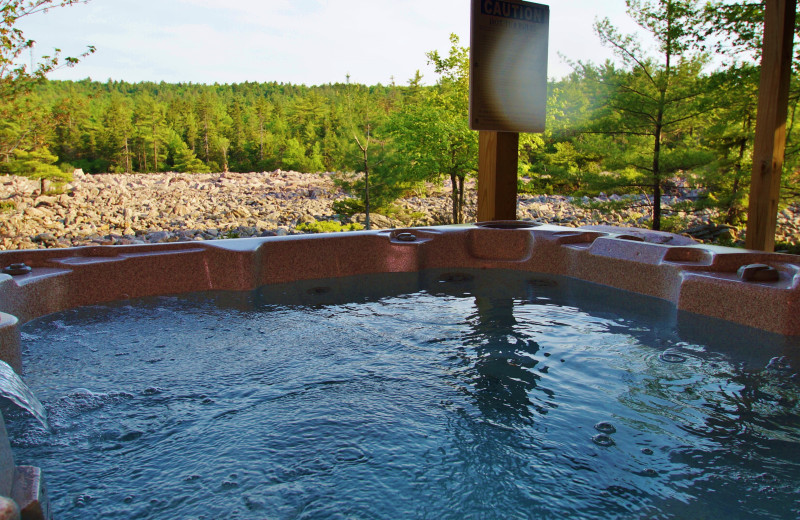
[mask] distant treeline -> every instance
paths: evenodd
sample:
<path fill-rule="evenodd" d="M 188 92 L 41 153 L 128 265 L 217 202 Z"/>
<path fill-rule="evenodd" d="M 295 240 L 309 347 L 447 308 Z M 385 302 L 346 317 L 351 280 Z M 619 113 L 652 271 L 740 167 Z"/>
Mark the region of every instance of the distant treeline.
<path fill-rule="evenodd" d="M 312 87 L 278 83 L 250 83 L 227 85 L 107 82 L 86 81 L 47 81 L 34 91 L 37 110 L 53 115 L 48 126 L 43 128 L 50 151 L 57 156 L 61 169 L 81 168 L 88 173 L 113 172 L 147 172 L 265 171 L 279 168 L 306 172 L 355 170 L 359 168 L 352 131 L 353 112 L 370 107 L 377 117 L 390 114 L 409 87 L 336 84 Z"/>

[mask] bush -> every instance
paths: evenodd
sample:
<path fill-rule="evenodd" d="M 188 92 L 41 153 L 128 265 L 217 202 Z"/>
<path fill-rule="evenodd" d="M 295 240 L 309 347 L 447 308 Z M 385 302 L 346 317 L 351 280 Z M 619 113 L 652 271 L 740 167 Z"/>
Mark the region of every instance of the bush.
<path fill-rule="evenodd" d="M 536 177 L 526 181 L 523 179 L 518 179 L 518 193 L 522 194 L 539 195 L 553 195 L 553 185 L 549 183 L 549 178 Z"/>
<path fill-rule="evenodd" d="M 800 244 L 795 244 L 788 242 L 775 242 L 775 251 L 789 254 L 800 255 Z"/>
<path fill-rule="evenodd" d="M 332 208 L 335 213 L 342 215 L 352 216 L 352 215 L 365 212 L 365 205 L 363 201 L 357 198 L 347 198 L 345 199 L 337 200 L 332 203 Z"/>
<path fill-rule="evenodd" d="M 317 221 L 315 220 L 311 222 L 304 222 L 295 226 L 298 231 L 309 233 L 327 233 L 332 232 L 355 231 L 364 229 L 363 226 L 357 223 L 343 224 L 337 221 Z"/>

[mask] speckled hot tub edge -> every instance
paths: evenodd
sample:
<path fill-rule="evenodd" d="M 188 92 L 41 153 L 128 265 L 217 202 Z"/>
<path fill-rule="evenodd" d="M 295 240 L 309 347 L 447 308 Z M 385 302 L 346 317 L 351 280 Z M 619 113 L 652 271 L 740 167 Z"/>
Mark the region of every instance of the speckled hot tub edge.
<path fill-rule="evenodd" d="M 472 225 L 401 229 L 330 234 L 123 246 L 96 246 L 62 249 L 0 251 L 0 268 L 17 266 L 16 274 L 0 274 L 0 357 L 21 373 L 20 325 L 34 318 L 78 306 L 138 297 L 212 290 L 251 290 L 267 284 L 378 273 L 413 272 L 429 269 L 510 269 L 561 275 L 671 301 L 678 310 L 708 316 L 786 336 L 800 336 L 800 257 L 698 244 L 690 238 L 642 229 L 597 226 L 571 228 L 512 221 L 499 221 Z M 0 421 L 0 496 L 13 497 L 22 511 L 22 518 L 51 518 L 41 473 L 37 468 L 15 466 L 4 426 Z M 744 271 L 758 276 L 742 276 Z"/>
<path fill-rule="evenodd" d="M 376 273 L 409 272 L 438 268 L 511 269 L 562 275 L 671 301 L 679 310 L 709 316 L 787 336 L 800 336 L 800 257 L 698 244 L 687 237 L 640 229 L 597 226 L 572 228 L 554 226 L 514 227 L 514 223 L 501 222 L 462 226 L 451 226 L 343 233 L 126 246 L 105 246 L 0 252 L 0 268 L 17 263 L 31 267 L 30 273 L 13 276 L 0 273 L 0 357 L 20 371 L 18 334 L 12 330 L 36 317 L 79 306 L 136 297 L 210 290 L 249 290 L 268 284 Z M 763 263 L 777 273 L 777 281 L 744 280 L 736 275 L 741 266 Z"/>

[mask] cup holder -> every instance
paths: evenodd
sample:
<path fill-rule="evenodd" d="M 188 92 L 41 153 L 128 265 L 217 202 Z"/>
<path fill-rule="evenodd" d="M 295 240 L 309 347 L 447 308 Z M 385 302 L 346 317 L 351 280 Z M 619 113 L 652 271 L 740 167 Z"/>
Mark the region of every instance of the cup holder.
<path fill-rule="evenodd" d="M 530 229 L 538 226 L 541 224 L 525 221 L 503 220 L 494 221 L 480 222 L 474 224 L 478 227 L 492 229 Z"/>

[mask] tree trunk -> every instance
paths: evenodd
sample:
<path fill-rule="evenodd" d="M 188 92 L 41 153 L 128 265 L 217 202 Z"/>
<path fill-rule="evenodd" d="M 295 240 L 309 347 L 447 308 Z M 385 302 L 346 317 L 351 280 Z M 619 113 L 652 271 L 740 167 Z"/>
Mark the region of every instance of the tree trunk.
<path fill-rule="evenodd" d="M 210 154 L 209 131 L 208 128 L 208 122 L 204 120 L 204 143 L 205 159 L 206 164 L 209 162 Z"/>
<path fill-rule="evenodd" d="M 740 182 L 743 171 L 743 162 L 745 153 L 747 149 L 747 138 L 745 135 L 739 142 L 739 149 L 736 163 L 734 166 L 734 176 L 732 188 L 731 199 L 724 221 L 725 224 L 732 225 L 734 224 L 738 217 L 740 212 L 736 199 L 740 186 Z"/>
<path fill-rule="evenodd" d="M 362 149 L 364 165 L 365 183 L 365 227 L 368 231 L 371 229 L 370 214 L 370 194 L 368 157 L 367 148 L 365 145 L 360 148 Z"/>
<path fill-rule="evenodd" d="M 457 177 L 458 183 L 458 222 L 459 224 L 464 222 L 464 187 L 465 179 L 462 175 Z"/>
<path fill-rule="evenodd" d="M 263 119 L 259 119 L 259 162 L 263 162 L 264 133 L 264 124 Z"/>
<path fill-rule="evenodd" d="M 666 91 L 662 89 L 659 107 L 656 118 L 656 123 L 654 135 L 653 159 L 652 166 L 653 211 L 652 230 L 661 230 L 661 215 L 662 211 L 661 204 L 661 180 L 660 160 L 661 144 L 663 128 L 664 105 L 666 96 Z"/>
<path fill-rule="evenodd" d="M 458 219 L 458 189 L 457 178 L 456 174 L 450 173 L 451 187 L 452 213 L 452 223 L 455 224 L 460 223 Z"/>
<path fill-rule="evenodd" d="M 652 230 L 661 230 L 661 187 L 660 180 L 658 176 L 654 175 L 653 182 L 653 215 Z"/>
<path fill-rule="evenodd" d="M 652 230 L 661 230 L 661 181 L 660 156 L 663 127 L 664 115 L 666 104 L 666 96 L 671 76 L 671 61 L 673 50 L 672 27 L 673 21 L 673 17 L 668 15 L 672 8 L 672 2 L 668 0 L 667 5 L 668 16 L 666 20 L 667 24 L 666 32 L 667 36 L 665 47 L 665 65 L 664 74 L 665 82 L 660 85 L 658 89 L 660 94 L 654 134 L 654 143 L 652 168 L 653 190 L 653 213 Z"/>
<path fill-rule="evenodd" d="M 129 147 L 128 140 L 127 136 L 124 140 L 125 163 L 126 167 L 126 173 L 131 173 L 131 165 Z"/>

